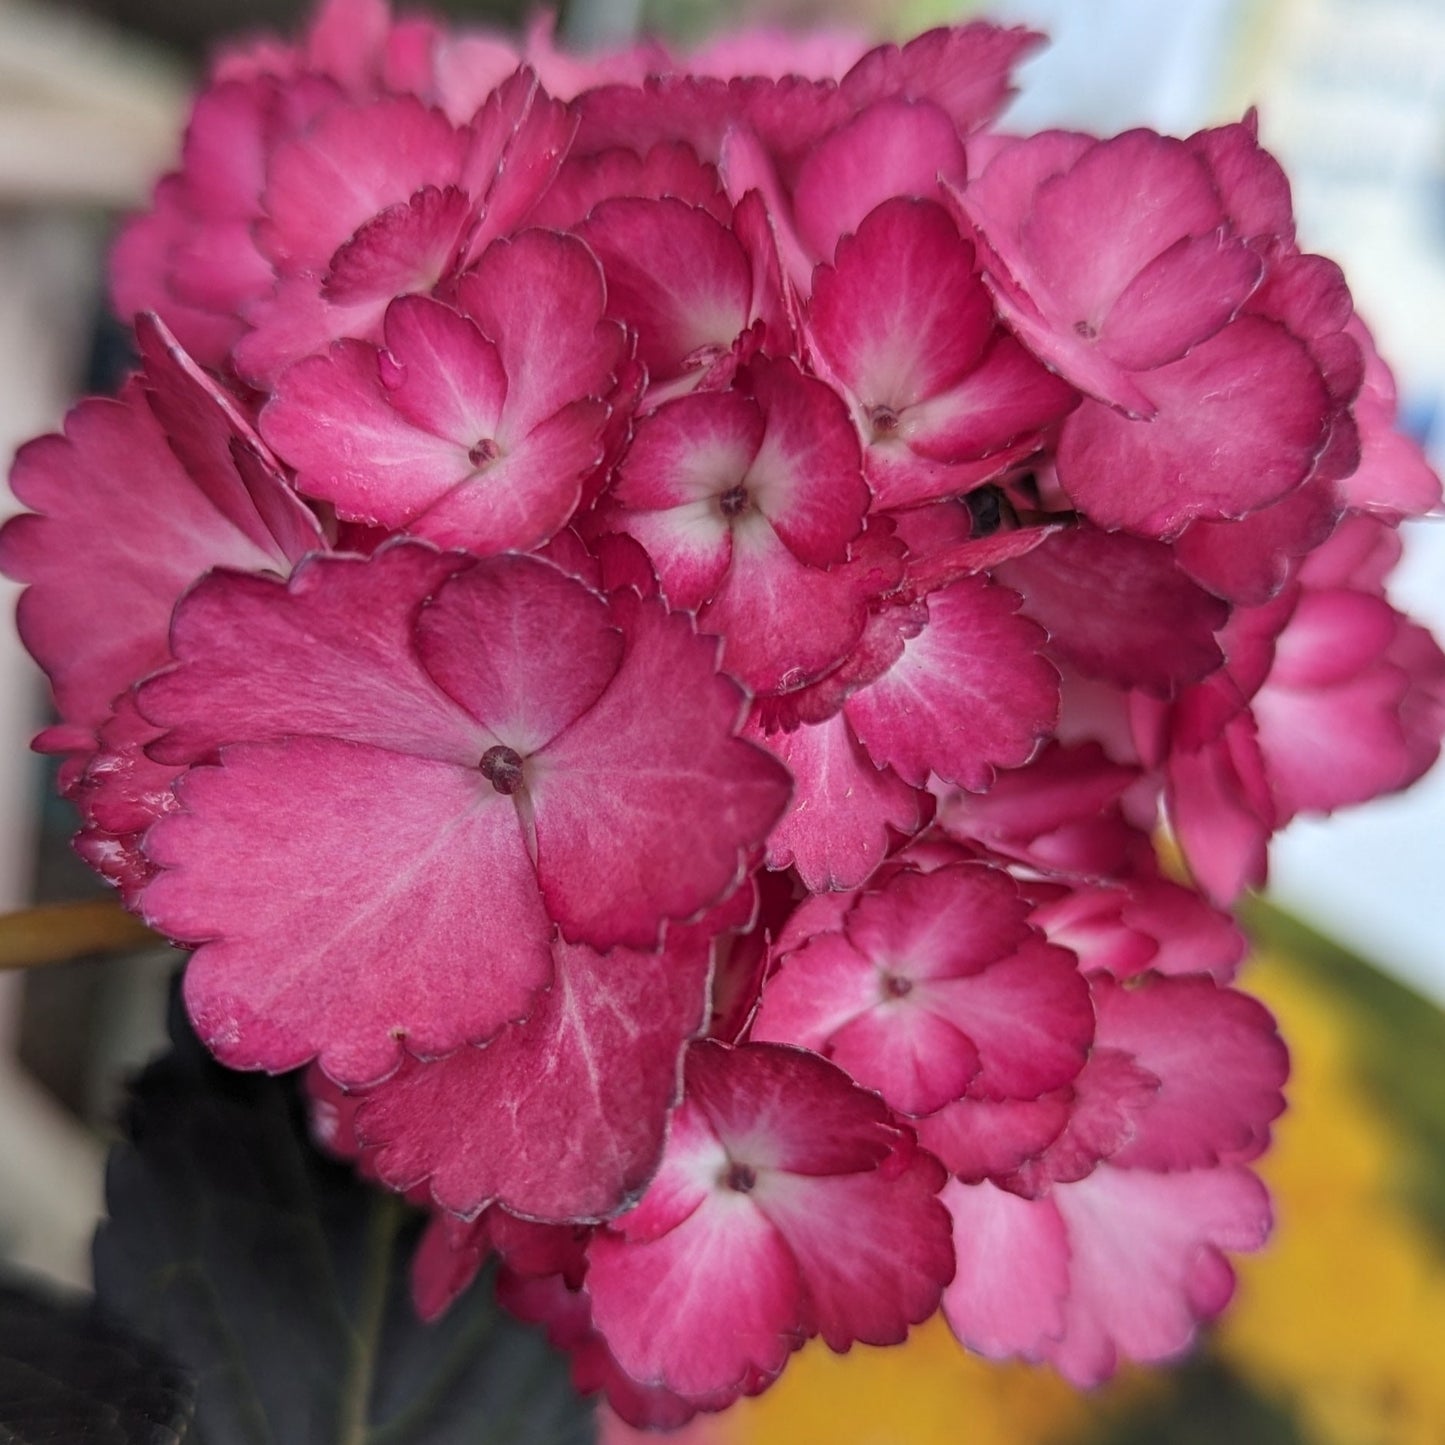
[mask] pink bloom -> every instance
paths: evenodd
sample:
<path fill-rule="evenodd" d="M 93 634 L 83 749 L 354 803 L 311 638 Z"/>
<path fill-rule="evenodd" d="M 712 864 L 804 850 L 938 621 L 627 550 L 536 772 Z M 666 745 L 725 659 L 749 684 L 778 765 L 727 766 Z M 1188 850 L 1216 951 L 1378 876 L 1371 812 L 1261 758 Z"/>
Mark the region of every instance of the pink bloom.
<path fill-rule="evenodd" d="M 757 362 L 743 378 L 748 390 L 697 393 L 671 401 L 639 422 L 632 445 L 621 461 L 603 524 L 626 532 L 647 547 L 671 605 L 696 610 L 700 627 L 723 636 L 725 665 L 759 692 L 795 691 L 835 667 L 862 634 L 869 600 L 891 580 L 874 566 L 860 539 L 869 494 L 861 474 L 857 442 L 840 402 L 827 386 L 801 375 L 791 363 Z"/>
<path fill-rule="evenodd" d="M 840 1352 L 855 1342 L 896 1343 L 933 1311 L 951 1270 L 947 1220 L 934 1195 L 943 1181 L 936 1163 L 891 1124 L 880 1100 L 853 1087 L 841 1072 L 806 1052 L 759 1044 L 731 1049 L 705 1042 L 689 1051 L 686 1097 L 673 1122 L 662 1168 L 638 1207 L 592 1238 L 585 1286 L 594 1324 L 622 1371 L 640 1385 L 661 1387 L 714 1408 L 781 1371 L 791 1351 L 816 1334 Z M 661 1310 L 670 1328 L 657 1330 Z"/>
<path fill-rule="evenodd" d="M 907 506 L 968 488 L 990 472 L 983 459 L 1030 449 L 1044 428 L 1076 405 L 1077 394 L 1040 365 L 996 323 L 992 302 L 974 265 L 974 248 L 960 237 L 946 210 L 932 202 L 891 200 L 868 213 L 856 233 L 839 244 L 835 264 L 818 269 L 805 325 L 822 363 L 847 392 L 864 442 L 868 476 L 882 507 Z"/>
<path fill-rule="evenodd" d="M 289 1068 L 314 1056 L 343 1084 L 369 1084 L 396 1068 L 403 1044 L 425 1057 L 488 1038 L 526 1014 L 553 977 L 552 930 L 595 947 L 654 948 L 663 921 L 692 914 L 736 888 L 745 852 L 759 845 L 787 798 L 786 774 L 760 750 L 734 738 L 742 699 L 686 619 L 627 593 L 607 600 L 542 560 L 512 556 L 477 562 L 414 544 L 394 544 L 369 559 L 316 559 L 290 585 L 220 573 L 195 590 L 177 614 L 173 643 L 179 666 L 147 686 L 141 706 L 168 734 L 152 751 L 171 760 L 204 761 L 221 745 L 220 766 L 194 768 L 181 785 L 182 811 L 153 828 L 146 849 L 163 870 L 144 895 L 145 916 L 170 936 L 202 942 L 187 974 L 187 999 L 199 1030 L 220 1056 L 248 1067 Z M 370 841 L 361 853 L 348 843 L 361 829 Z"/>
<path fill-rule="evenodd" d="M 859 894 L 837 928 L 811 934 L 777 958 L 751 1035 L 757 1039 L 798 1044 L 831 1059 L 905 1115 L 928 1115 L 967 1092 L 988 1098 L 1032 1098 L 1068 1083 L 1082 1066 L 1094 1026 L 1085 985 L 1068 953 L 1045 947 L 1028 924 L 1029 905 L 1006 874 L 974 863 L 960 863 L 923 874 L 900 870 L 882 886 Z"/>
<path fill-rule="evenodd" d="M 360 341 L 340 341 L 328 354 L 304 359 L 281 376 L 260 423 L 271 442 L 297 469 L 300 490 L 334 503 L 342 516 L 484 553 L 537 546 L 565 524 L 579 504 L 583 481 L 603 459 L 609 395 L 623 360 L 622 329 L 604 319 L 604 291 L 597 263 L 579 241 L 551 232 L 531 230 L 493 244 L 456 289 L 457 308 L 425 296 L 401 296 L 386 308 L 381 349 Z"/>

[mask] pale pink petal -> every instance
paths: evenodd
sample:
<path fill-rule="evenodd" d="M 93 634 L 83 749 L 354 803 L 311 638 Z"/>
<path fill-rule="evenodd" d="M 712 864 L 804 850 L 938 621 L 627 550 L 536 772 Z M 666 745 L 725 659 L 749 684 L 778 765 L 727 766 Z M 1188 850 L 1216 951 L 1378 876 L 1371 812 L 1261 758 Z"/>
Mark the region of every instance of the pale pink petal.
<path fill-rule="evenodd" d="M 1041 1358 L 1045 1342 L 1058 1339 L 1064 1331 L 1064 1304 L 1070 1288 L 1070 1254 L 1065 1227 L 1052 1199 L 1027 1200 L 988 1183 L 968 1184 L 950 1181 L 941 1196 L 953 1219 L 957 1265 L 955 1277 L 943 1296 L 943 1311 L 953 1332 L 968 1349 L 996 1359 L 1017 1355 L 1034 1361 Z"/>
<path fill-rule="evenodd" d="M 1047 1349 L 1047 1358 L 1064 1376 L 1079 1385 L 1093 1385 L 1110 1376 L 1124 1358 L 1151 1363 L 1181 1354 L 1192 1343 L 1199 1323 L 1219 1313 L 1233 1292 L 1233 1275 L 1221 1251 L 1254 1251 L 1262 1245 L 1270 1227 L 1269 1201 L 1262 1184 L 1246 1170 L 1237 1166 L 1164 1175 L 1103 1167 L 1081 1182 L 1059 1189 L 1052 1197 L 1067 1232 L 1070 1284 L 1062 1338 Z"/>
<path fill-rule="evenodd" d="M 1043 36 L 1024 27 L 1006 27 L 980 20 L 957 26 L 930 30 L 901 46 L 885 44 L 867 52 L 840 82 L 840 93 L 856 106 L 886 95 L 924 96 L 945 111 L 961 135 L 975 131 L 997 117 L 1012 95 L 1013 67 L 1043 42 Z"/>

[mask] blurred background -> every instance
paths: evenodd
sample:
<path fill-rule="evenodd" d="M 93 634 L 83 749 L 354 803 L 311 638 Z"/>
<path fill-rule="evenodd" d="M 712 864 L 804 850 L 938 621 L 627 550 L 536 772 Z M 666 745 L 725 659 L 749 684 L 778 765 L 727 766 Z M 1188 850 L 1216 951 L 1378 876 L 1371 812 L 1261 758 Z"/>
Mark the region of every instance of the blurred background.
<path fill-rule="evenodd" d="M 693 1432 L 698 1440 L 833 1445 L 1100 1440 L 1440 1445 L 1445 1441 L 1445 1015 L 1445 768 L 1407 795 L 1287 830 L 1273 852 L 1273 899 L 1319 933 L 1260 914 L 1261 959 L 1245 981 L 1278 1011 L 1297 1058 L 1291 1109 L 1266 1172 L 1281 1198 L 1279 1243 L 1243 1269 L 1242 1299 L 1202 1359 L 1181 1373 L 1140 1373 L 1086 1401 L 1034 1370 L 986 1368 L 928 1329 L 903 1351 L 808 1352 L 773 1393 Z M 1000 0 L 988 6 L 907 0 L 576 0 L 560 16 L 564 34 L 583 44 L 650 29 L 684 43 L 737 23 L 836 24 L 892 38 L 975 13 L 1048 30 L 1054 44 L 1024 68 L 1011 120 L 1024 129 L 1067 124 L 1106 134 L 1141 123 L 1182 134 L 1258 105 L 1262 137 L 1292 175 L 1302 245 L 1339 260 L 1400 384 L 1404 422 L 1445 464 L 1445 0 Z M 55 427 L 79 393 L 112 387 L 124 362 L 124 336 L 103 314 L 101 280 L 108 235 L 175 158 L 190 85 L 220 36 L 297 26 L 309 7 L 300 0 L 0 0 L 0 460 L 28 437 Z M 170 957 L 144 956 L 0 975 L 0 1257 L 75 1284 L 86 1282 L 89 1235 L 100 1206 L 103 1135 L 120 1077 L 160 1043 Z M 96 886 L 65 846 L 71 824 L 28 740 L 45 718 L 45 689 L 8 626 L 0 627 L 0 910 L 93 895 Z M 1394 601 L 1445 635 L 1445 518 L 1411 524 Z M 530 5 L 434 0 L 425 8 L 501 28 L 526 18 Z"/>

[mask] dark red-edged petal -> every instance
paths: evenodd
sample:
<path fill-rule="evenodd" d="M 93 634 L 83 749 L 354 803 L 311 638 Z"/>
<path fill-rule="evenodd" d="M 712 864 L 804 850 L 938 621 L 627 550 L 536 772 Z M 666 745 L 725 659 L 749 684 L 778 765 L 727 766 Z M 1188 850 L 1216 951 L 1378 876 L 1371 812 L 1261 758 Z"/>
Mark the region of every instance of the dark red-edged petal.
<path fill-rule="evenodd" d="M 653 947 L 661 920 L 692 915 L 731 891 L 739 879 L 744 854 L 760 845 L 786 805 L 791 787 L 785 770 L 769 754 L 736 737 L 744 702 L 735 682 L 716 673 L 715 643 L 697 636 L 687 616 L 669 612 L 658 602 L 624 594 L 613 604 L 627 643 L 617 674 L 598 702 L 536 755 L 529 787 L 535 809 L 538 875 L 550 914 L 568 937 L 601 948 L 616 944 Z"/>
<path fill-rule="evenodd" d="M 468 1215 L 493 1201 L 532 1219 L 559 1221 L 599 1219 L 623 1210 L 640 1195 L 662 1155 L 668 1114 L 681 1097 L 682 1049 L 705 1022 L 710 951 L 707 939 L 685 931 L 659 956 L 615 949 L 604 957 L 584 947 L 556 944 L 554 981 L 525 1022 L 509 1025 L 483 1047 L 460 1050 L 434 1062 L 411 1062 L 369 1096 L 359 1115 L 358 1132 L 374 1150 L 380 1178 L 401 1189 L 427 1179 L 434 1200 L 449 1211 Z"/>

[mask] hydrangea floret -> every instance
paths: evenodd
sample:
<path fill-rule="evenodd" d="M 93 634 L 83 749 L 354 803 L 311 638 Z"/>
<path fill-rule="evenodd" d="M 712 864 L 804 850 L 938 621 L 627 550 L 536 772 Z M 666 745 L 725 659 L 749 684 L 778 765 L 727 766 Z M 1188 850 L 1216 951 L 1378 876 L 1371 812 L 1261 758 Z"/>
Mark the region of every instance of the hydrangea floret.
<path fill-rule="evenodd" d="M 145 922 L 191 951 L 184 1000 L 205 1044 L 236 1069 L 305 1070 L 318 1137 L 366 1175 L 432 1211 L 413 1275 L 418 1308 L 434 1316 L 495 1256 L 502 1301 L 571 1353 L 576 1381 L 636 1425 L 671 1426 L 769 1386 L 803 1342 L 892 1344 L 940 1310 L 965 1349 L 1047 1363 L 1080 1385 L 1181 1352 L 1232 1294 L 1230 1254 L 1262 1246 L 1271 1206 L 1253 1167 L 1282 1108 L 1288 1056 L 1268 1012 L 1233 983 L 1246 946 L 1229 908 L 1265 880 L 1269 838 L 1286 823 L 1406 787 L 1432 764 L 1445 728 L 1445 655 L 1385 594 L 1403 520 L 1439 506 L 1440 484 L 1396 425 L 1395 389 L 1336 267 L 1296 243 L 1287 182 L 1248 117 L 1186 138 L 1000 130 L 1013 67 L 1041 37 L 980 22 L 873 49 L 850 37 L 738 36 L 688 56 L 651 43 L 579 58 L 538 24 L 519 43 L 390 14 L 383 0 L 327 0 L 300 40 L 223 53 L 194 109 L 180 162 L 114 249 L 112 300 L 134 324 L 139 367 L 115 399 L 90 399 L 18 455 L 0 566 L 23 585 L 19 629 L 53 684 L 56 719 L 40 736 L 82 818 L 76 847 Z"/>

